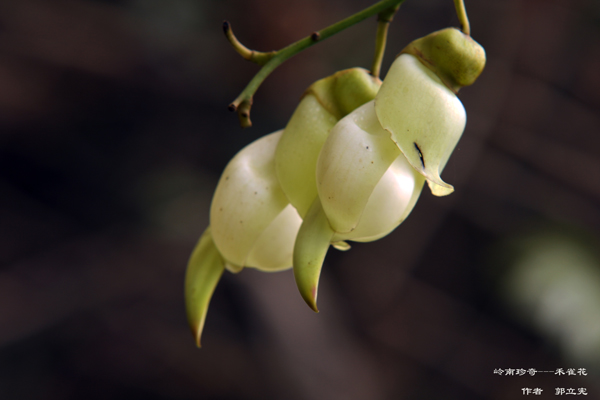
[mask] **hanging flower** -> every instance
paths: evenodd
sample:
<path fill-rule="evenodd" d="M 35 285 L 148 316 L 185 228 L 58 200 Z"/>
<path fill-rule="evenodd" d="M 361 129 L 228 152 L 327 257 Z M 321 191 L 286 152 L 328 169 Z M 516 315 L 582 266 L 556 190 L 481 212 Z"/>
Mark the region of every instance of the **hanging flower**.
<path fill-rule="evenodd" d="M 200 239 L 188 264 L 185 286 L 186 305 L 188 320 L 198 345 L 210 299 L 224 269 L 239 273 L 245 266 L 269 272 L 291 268 L 294 242 L 302 220 L 300 216 L 306 213 L 310 204 L 317 196 L 315 177 L 316 160 L 322 145 L 331 129 L 339 119 L 361 105 L 374 98 L 381 83 L 364 69 L 355 68 L 339 72 L 316 82 L 308 89 L 286 128 L 261 138 L 242 149 L 228 164 L 219 181 L 212 201 L 210 213 L 210 225 Z"/>
<path fill-rule="evenodd" d="M 398 226 L 412 211 L 426 179 L 433 194 L 439 196 L 453 192 L 453 187 L 442 180 L 440 175 L 466 125 L 466 113 L 455 93 L 461 87 L 472 83 L 481 72 L 485 63 L 485 55 L 481 46 L 458 30 L 450 28 L 431 34 L 410 44 L 394 62 L 375 99 L 354 111 L 335 125 L 321 150 L 316 167 L 318 195 L 304 219 L 294 246 L 294 272 L 300 293 L 311 308 L 317 312 L 316 301 L 318 281 L 322 264 L 330 243 L 342 240 L 371 241 L 385 236 Z"/>
<path fill-rule="evenodd" d="M 469 36 L 454 28 L 447 28 L 414 41 L 406 47 L 392 65 L 377 96 L 375 109 L 379 122 L 413 167 L 426 177 L 433 195 L 442 196 L 452 193 L 453 187 L 442 180 L 440 174 L 462 134 L 466 123 L 466 112 L 456 94 L 461 87 L 471 85 L 481 73 L 485 65 L 485 53 L 483 48 Z"/>
<path fill-rule="evenodd" d="M 242 149 L 227 165 L 218 183 L 211 206 L 210 215 L 210 227 L 204 232 L 191 257 L 186 274 L 185 287 L 186 308 L 189 322 L 198 345 L 210 299 L 224 269 L 237 273 L 244 267 L 250 267 L 265 271 L 276 271 L 291 268 L 293 247 L 297 232 L 302 220 L 296 211 L 289 203 L 279 185 L 275 172 L 274 161 L 275 149 L 283 131 L 278 131 L 261 138 Z"/>

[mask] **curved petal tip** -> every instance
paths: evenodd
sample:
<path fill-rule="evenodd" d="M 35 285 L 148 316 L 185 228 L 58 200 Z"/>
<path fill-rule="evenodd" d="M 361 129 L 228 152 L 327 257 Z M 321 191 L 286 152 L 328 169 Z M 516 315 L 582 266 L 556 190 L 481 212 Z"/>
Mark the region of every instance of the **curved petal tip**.
<path fill-rule="evenodd" d="M 314 201 L 299 230 L 294 247 L 293 262 L 294 275 L 299 292 L 307 304 L 313 311 L 318 312 L 316 302 L 320 275 L 323 262 L 334 233 L 330 226 L 322 207 L 318 196 Z"/>
<path fill-rule="evenodd" d="M 188 264 L 185 279 L 185 300 L 188 322 L 195 340 L 197 347 L 201 347 L 200 340 L 204 325 L 205 320 L 211 298 L 225 268 L 225 263 L 221 255 L 214 244 L 209 226 L 201 237 L 192 254 Z"/>

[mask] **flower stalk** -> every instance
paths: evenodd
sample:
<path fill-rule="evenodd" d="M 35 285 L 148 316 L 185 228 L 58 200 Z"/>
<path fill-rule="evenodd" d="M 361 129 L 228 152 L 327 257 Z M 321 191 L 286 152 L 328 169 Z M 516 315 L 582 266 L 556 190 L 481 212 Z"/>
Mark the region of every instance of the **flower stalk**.
<path fill-rule="evenodd" d="M 398 10 L 401 4 L 397 4 L 397 5 L 381 12 L 378 16 L 378 24 L 376 36 L 376 43 L 374 56 L 371 71 L 371 75 L 374 77 L 379 78 L 380 74 L 382 61 L 385 51 L 387 40 L 387 36 L 389 25 L 392 21 L 395 14 Z"/>
<path fill-rule="evenodd" d="M 228 21 L 223 21 L 223 30 L 228 40 L 234 49 L 239 54 L 245 59 L 249 61 L 253 62 L 261 66 L 267 63 L 276 53 L 275 51 L 267 52 L 259 52 L 254 50 L 250 50 L 240 42 L 234 35 L 232 30 L 231 25 Z"/>
<path fill-rule="evenodd" d="M 232 34 L 230 24 L 225 32 L 235 50 L 245 58 L 257 63 L 267 60 L 259 71 L 252 79 L 236 99 L 229 106 L 229 110 L 237 112 L 242 127 L 250 127 L 252 124 L 250 117 L 250 111 L 254 94 L 258 89 L 264 80 L 280 65 L 288 59 L 318 42 L 326 39 L 372 16 L 400 6 L 405 0 L 383 0 L 362 10 L 343 20 L 331 25 L 281 49 L 270 53 L 255 53 L 259 55 L 253 57 L 258 61 L 252 60 L 252 51 L 243 46 Z M 230 37 L 235 38 L 234 42 Z"/>
<path fill-rule="evenodd" d="M 457 15 L 461 25 L 461 29 L 464 34 L 468 36 L 470 36 L 470 26 L 465 7 L 464 0 L 454 0 L 455 7 Z"/>

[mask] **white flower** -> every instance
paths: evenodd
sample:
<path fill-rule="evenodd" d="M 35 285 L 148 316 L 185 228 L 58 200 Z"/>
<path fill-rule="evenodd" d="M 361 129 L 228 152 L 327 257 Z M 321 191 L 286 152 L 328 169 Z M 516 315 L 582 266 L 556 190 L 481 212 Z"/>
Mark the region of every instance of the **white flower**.
<path fill-rule="evenodd" d="M 299 227 L 302 221 L 295 209 L 289 203 L 281 189 L 276 176 L 274 162 L 275 150 L 283 131 L 278 131 L 261 138 L 242 149 L 227 165 L 218 183 L 211 206 L 210 217 L 210 226 L 205 230 L 191 256 L 186 273 L 185 286 L 186 311 L 191 329 L 198 346 L 210 300 L 217 284 L 225 268 L 233 272 L 238 272 L 244 267 L 251 267 L 265 271 L 276 271 L 291 268 L 294 242 Z"/>
<path fill-rule="evenodd" d="M 211 206 L 210 215 L 210 225 L 203 234 L 193 252 L 188 265 L 185 282 L 186 309 L 189 323 L 198 346 L 210 300 L 224 269 L 237 273 L 244 267 L 250 267 L 265 271 L 276 271 L 291 268 L 294 242 L 304 214 L 317 194 L 315 179 L 316 159 L 329 131 L 339 119 L 360 105 L 374 98 L 380 84 L 379 80 L 370 76 L 366 70 L 356 68 L 336 73 L 330 77 L 318 81 L 309 88 L 287 126 L 284 133 L 279 131 L 266 136 L 245 147 L 229 162 L 218 183 Z M 294 206 L 302 210 L 300 215 Z"/>
<path fill-rule="evenodd" d="M 294 208 L 289 203 L 279 184 L 275 171 L 274 158 L 276 147 L 282 134 L 282 130 L 263 137 L 247 146 L 232 159 L 224 170 L 216 189 L 211 206 L 210 215 L 210 224 L 215 244 L 225 260 L 232 270 L 238 270 L 242 267 L 251 267 L 266 271 L 276 271 L 292 267 L 292 254 L 295 237 L 302 220 Z"/>

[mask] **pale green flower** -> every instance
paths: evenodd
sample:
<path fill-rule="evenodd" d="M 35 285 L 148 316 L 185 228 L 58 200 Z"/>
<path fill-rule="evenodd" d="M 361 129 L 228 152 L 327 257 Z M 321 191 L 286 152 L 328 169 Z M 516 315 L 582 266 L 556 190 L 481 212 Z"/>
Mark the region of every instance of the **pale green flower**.
<path fill-rule="evenodd" d="M 485 54 L 482 47 L 457 29 L 448 28 L 412 42 L 393 63 L 375 99 L 352 112 L 335 125 L 322 148 L 317 162 L 316 175 L 319 197 L 313 203 L 300 228 L 294 248 L 294 272 L 300 293 L 311 308 L 317 312 L 316 300 L 320 270 L 330 244 L 345 240 L 372 241 L 387 235 L 407 217 L 416 203 L 426 179 L 434 196 L 444 196 L 455 190 L 442 180 L 440 175 L 465 128 L 466 112 L 456 93 L 460 87 L 473 83 L 485 65 Z"/>

